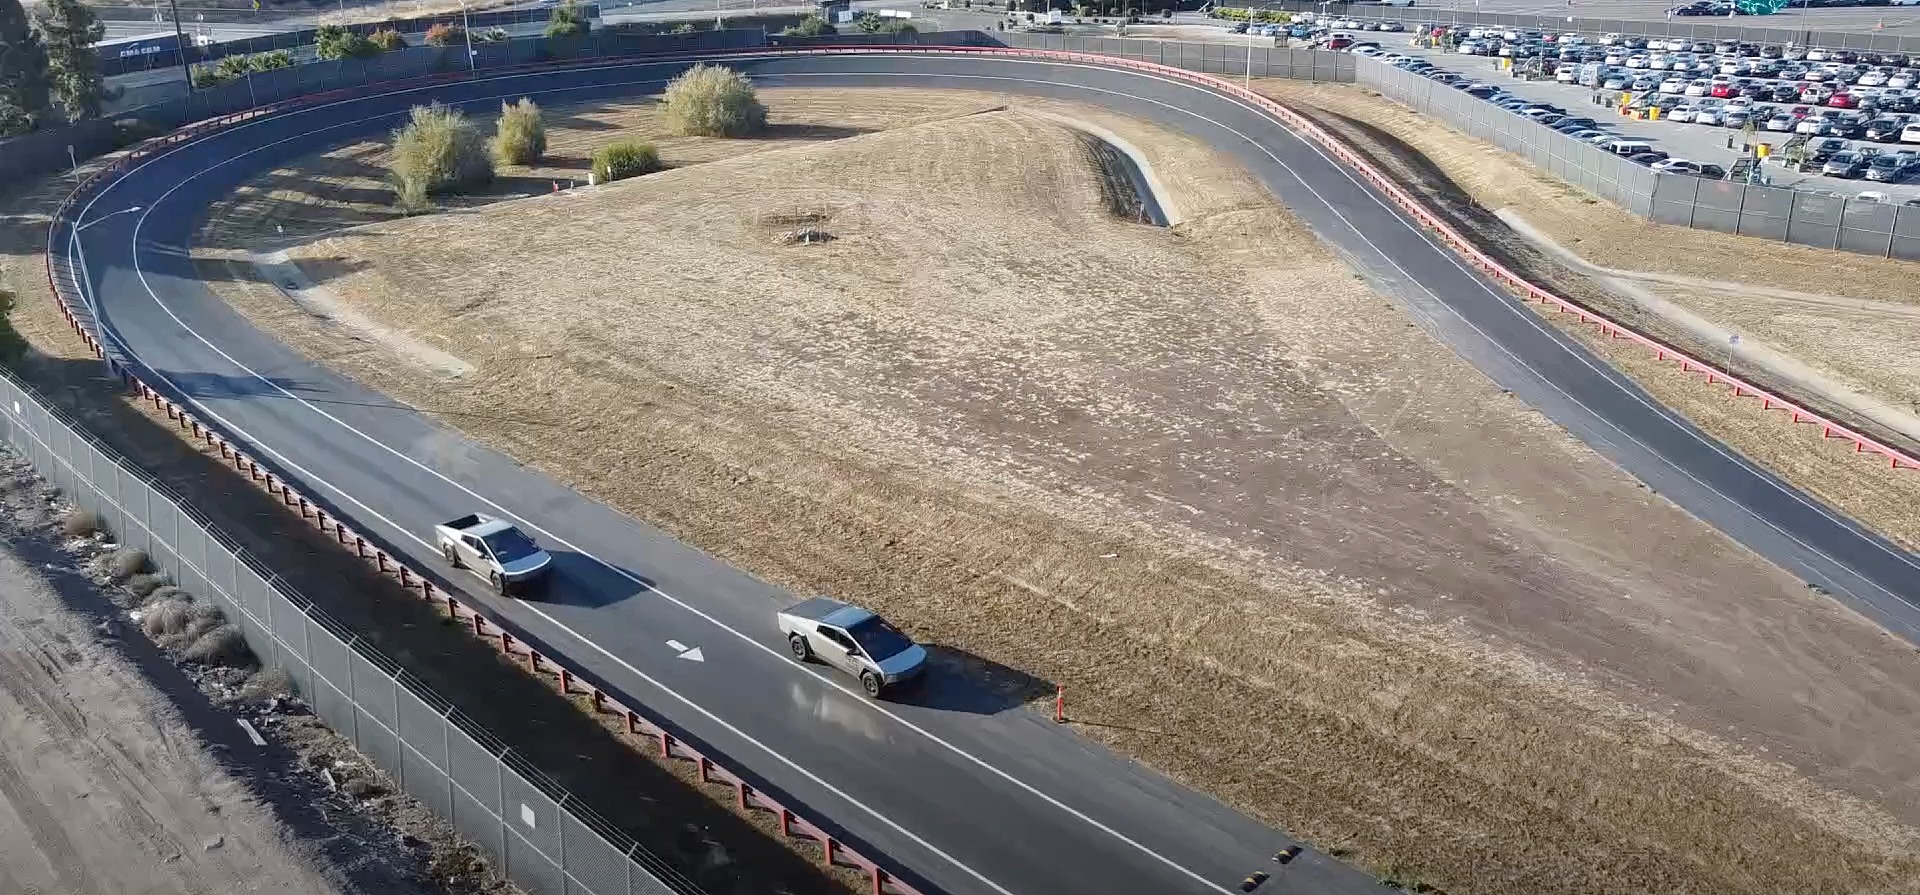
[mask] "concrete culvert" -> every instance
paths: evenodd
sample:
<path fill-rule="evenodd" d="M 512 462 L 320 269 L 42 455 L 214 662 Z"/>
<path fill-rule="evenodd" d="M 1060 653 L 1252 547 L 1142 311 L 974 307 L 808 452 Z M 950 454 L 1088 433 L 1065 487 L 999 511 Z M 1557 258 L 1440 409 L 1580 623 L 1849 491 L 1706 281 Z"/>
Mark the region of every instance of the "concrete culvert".
<path fill-rule="evenodd" d="M 256 662 L 238 627 L 231 624 L 221 624 L 202 634 L 183 650 L 182 655 L 185 660 L 204 664 L 244 668 L 252 667 Z"/>
<path fill-rule="evenodd" d="M 111 580 L 117 583 L 127 581 L 137 574 L 146 571 L 148 567 L 148 556 L 140 549 L 122 546 L 111 553 L 106 562 L 106 570 Z"/>

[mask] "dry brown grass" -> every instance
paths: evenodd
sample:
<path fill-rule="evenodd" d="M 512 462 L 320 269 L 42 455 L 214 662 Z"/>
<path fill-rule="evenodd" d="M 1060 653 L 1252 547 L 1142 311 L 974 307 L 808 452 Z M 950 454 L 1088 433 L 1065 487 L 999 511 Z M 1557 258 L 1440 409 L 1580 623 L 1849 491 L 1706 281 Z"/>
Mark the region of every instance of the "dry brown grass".
<path fill-rule="evenodd" d="M 474 365 L 466 377 L 431 376 L 243 281 L 219 287 L 232 304 L 297 347 L 586 492 L 772 581 L 875 605 L 928 638 L 1068 686 L 1078 717 L 1130 727 L 1086 731 L 1263 819 L 1379 866 L 1401 865 L 1456 892 L 1912 891 L 1920 759 L 1910 747 L 1920 688 L 1914 655 L 1620 475 L 1409 325 L 1239 171 L 1194 142 L 1090 109 L 1017 101 L 1018 110 L 890 131 L 818 149 L 793 144 L 691 167 L 679 155 L 680 169 L 591 191 L 343 232 L 293 252 L 348 306 Z M 1078 139 L 1030 110 L 1066 114 L 1122 133 L 1152 158 L 1183 222 L 1173 233 L 1112 220 Z M 222 210 L 209 225 L 219 237 L 243 241 L 286 209 L 269 201 Z M 536 419 L 506 419 L 485 411 L 504 387 L 571 397 Z M 831 243 L 781 244 L 801 223 L 835 234 Z M 620 241 L 578 239 L 588 223 Z"/>
<path fill-rule="evenodd" d="M 1918 268 L 1909 263 L 1842 254 L 1656 224 L 1641 220 L 1538 171 L 1522 160 L 1352 86 L 1302 84 L 1276 81 L 1256 85 L 1270 95 L 1304 108 L 1325 110 L 1370 125 L 1430 160 L 1452 185 L 1423 182 L 1436 199 L 1455 186 L 1485 209 L 1513 208 L 1551 237 L 1599 265 L 1675 276 L 1750 280 L 1764 287 L 1736 290 L 1658 286 L 1657 291 L 1706 317 L 1772 343 L 1777 347 L 1887 405 L 1914 412 L 1920 381 L 1914 310 L 1900 305 L 1920 297 L 1908 284 Z M 1639 348 L 1600 338 L 1571 318 L 1547 316 L 1712 435 L 1852 517 L 1915 550 L 1920 547 L 1920 475 L 1865 461 L 1846 443 L 1829 440 L 1779 414 L 1761 413 L 1753 403 L 1651 359 Z M 1576 296 L 1621 320 L 1711 356 L 1720 348 L 1702 346 L 1602 289 L 1584 289 Z M 1761 383 L 1793 394 L 1792 385 L 1762 376 Z M 1418 174 L 1397 166 L 1411 181 L 1422 182 Z M 1844 264 L 1846 275 L 1835 276 L 1836 264 Z M 1365 144 L 1366 136 L 1344 129 Z"/>

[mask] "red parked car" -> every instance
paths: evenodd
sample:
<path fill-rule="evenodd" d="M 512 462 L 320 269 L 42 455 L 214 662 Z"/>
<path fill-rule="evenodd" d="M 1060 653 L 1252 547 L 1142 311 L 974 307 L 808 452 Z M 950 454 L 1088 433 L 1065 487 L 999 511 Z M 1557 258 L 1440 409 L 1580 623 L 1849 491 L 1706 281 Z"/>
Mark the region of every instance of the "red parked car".
<path fill-rule="evenodd" d="M 1826 105 L 1836 108 L 1851 109 L 1857 107 L 1857 101 L 1850 93 L 1844 92 L 1837 92 L 1828 99 Z"/>
<path fill-rule="evenodd" d="M 1737 89 L 1734 84 L 1727 82 L 1712 82 L 1709 92 L 1710 96 L 1718 98 L 1730 98 L 1737 95 Z"/>
<path fill-rule="evenodd" d="M 1794 119 L 1798 120 L 1806 118 L 1812 111 L 1812 107 L 1805 105 L 1798 105 L 1791 108 L 1789 112 Z"/>

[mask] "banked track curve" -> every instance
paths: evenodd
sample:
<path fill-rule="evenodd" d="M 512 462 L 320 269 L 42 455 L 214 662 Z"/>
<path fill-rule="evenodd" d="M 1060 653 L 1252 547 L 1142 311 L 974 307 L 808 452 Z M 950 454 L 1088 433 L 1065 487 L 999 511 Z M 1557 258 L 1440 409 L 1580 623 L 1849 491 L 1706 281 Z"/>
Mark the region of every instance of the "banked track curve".
<path fill-rule="evenodd" d="M 1284 108 L 1207 76 L 1106 57 L 1028 51 L 847 48 L 733 52 L 517 70 L 362 88 L 210 123 L 158 141 L 74 194 L 50 240 L 49 275 L 77 324 L 153 398 L 320 524 L 522 656 L 589 691 L 678 756 L 702 752 L 737 771 L 743 800 L 799 812 L 902 878 L 897 888 L 962 893 L 1228 893 L 1290 840 L 1212 801 L 1099 750 L 1027 712 L 971 713 L 870 702 L 840 681 L 788 662 L 771 632 L 771 610 L 790 598 L 303 359 L 251 326 L 198 282 L 187 249 L 202 208 L 253 176 L 317 149 L 387 131 L 411 106 L 432 100 L 479 109 L 524 95 L 552 104 L 650 94 L 697 59 L 723 59 L 768 86 L 907 86 L 994 90 L 1089 102 L 1166 125 L 1210 142 L 1245 165 L 1285 204 L 1471 363 L 1663 494 L 1767 557 L 1920 642 L 1920 561 L 1714 443 L 1541 319 L 1498 284 L 1515 282 L 1336 142 Z M 423 536 L 434 522 L 478 509 L 515 519 L 554 548 L 566 584 L 544 604 L 447 593 L 448 572 Z M 1327 892 L 1380 891 L 1366 876 L 1312 854 L 1285 869 L 1289 883 Z M 92 302 L 81 292 L 72 224 L 84 223 Z M 661 645 L 669 639 L 702 646 L 707 662 L 685 663 Z"/>

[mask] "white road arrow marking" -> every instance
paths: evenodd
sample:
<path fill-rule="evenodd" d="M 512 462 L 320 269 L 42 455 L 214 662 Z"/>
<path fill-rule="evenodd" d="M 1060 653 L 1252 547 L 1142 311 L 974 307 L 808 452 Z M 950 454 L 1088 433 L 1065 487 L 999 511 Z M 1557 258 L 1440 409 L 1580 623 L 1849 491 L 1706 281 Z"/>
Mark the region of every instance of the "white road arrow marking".
<path fill-rule="evenodd" d="M 669 640 L 665 642 L 669 647 L 677 653 L 683 653 L 689 648 L 676 640 Z"/>
<path fill-rule="evenodd" d="M 700 648 L 696 647 L 690 648 L 676 640 L 668 640 L 665 644 L 678 653 L 680 658 L 698 662 L 704 662 L 704 657 Z"/>

